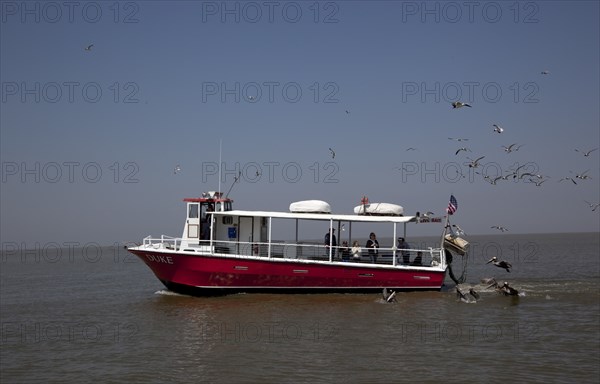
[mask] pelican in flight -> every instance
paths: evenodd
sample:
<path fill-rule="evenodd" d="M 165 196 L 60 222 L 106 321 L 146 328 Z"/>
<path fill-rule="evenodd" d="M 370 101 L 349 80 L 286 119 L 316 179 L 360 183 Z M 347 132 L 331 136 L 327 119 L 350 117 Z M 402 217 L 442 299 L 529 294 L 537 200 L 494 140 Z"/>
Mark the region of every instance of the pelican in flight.
<path fill-rule="evenodd" d="M 512 265 L 509 263 L 503 260 L 502 261 L 498 261 L 496 257 L 491 258 L 486 264 L 492 263 L 496 266 L 504 269 L 508 272 L 510 273 L 510 268 L 512 268 Z"/>
<path fill-rule="evenodd" d="M 452 105 L 453 109 L 457 109 L 463 107 L 473 107 L 467 103 L 459 102 L 461 101 L 455 101 L 457 102 L 452 102 Z"/>

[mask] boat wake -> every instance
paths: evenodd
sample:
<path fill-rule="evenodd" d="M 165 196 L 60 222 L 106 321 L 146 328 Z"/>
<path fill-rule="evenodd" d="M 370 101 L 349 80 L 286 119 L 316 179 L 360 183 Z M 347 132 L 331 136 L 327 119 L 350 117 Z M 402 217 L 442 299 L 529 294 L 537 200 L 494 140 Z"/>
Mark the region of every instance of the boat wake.
<path fill-rule="evenodd" d="M 159 295 L 168 296 L 187 296 L 182 294 L 181 294 L 171 291 L 167 289 L 163 289 L 161 290 L 157 291 L 153 294 Z"/>

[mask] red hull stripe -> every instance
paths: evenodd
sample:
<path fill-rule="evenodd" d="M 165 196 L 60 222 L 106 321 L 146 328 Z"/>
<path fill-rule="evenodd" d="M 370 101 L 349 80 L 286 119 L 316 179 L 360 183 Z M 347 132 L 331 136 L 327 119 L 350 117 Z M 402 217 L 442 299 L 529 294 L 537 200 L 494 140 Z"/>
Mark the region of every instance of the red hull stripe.
<path fill-rule="evenodd" d="M 190 287 L 213 288 L 231 288 L 248 290 L 257 289 L 291 289 L 295 290 L 312 289 L 373 289 L 385 287 L 403 289 L 441 289 L 446 271 L 428 271 L 421 269 L 391 269 L 362 266 L 351 266 L 340 264 L 312 264 L 289 262 L 278 262 L 227 257 L 206 256 L 138 250 L 130 250 L 150 267 L 153 272 L 165 285 L 174 284 Z"/>

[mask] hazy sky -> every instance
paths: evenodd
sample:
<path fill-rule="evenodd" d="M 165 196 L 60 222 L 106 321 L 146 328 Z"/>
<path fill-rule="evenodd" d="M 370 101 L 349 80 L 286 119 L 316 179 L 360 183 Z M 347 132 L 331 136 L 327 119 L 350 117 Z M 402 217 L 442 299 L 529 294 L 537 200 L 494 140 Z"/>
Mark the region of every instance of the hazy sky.
<path fill-rule="evenodd" d="M 441 216 L 452 193 L 460 204 L 453 220 L 470 234 L 497 233 L 489 227 L 500 224 L 514 233 L 600 231 L 600 208 L 593 212 L 584 201 L 600 202 L 600 149 L 585 156 L 580 152 L 600 147 L 599 8 L 598 1 L 479 1 L 475 2 L 409 1 L 273 1 L 242 2 L 182 1 L 80 2 L 0 1 L 1 141 L 1 243 L 100 243 L 139 241 L 148 234 L 181 236 L 185 211 L 183 200 L 220 187 L 216 171 L 222 139 L 223 178 L 220 188 L 226 193 L 239 170 L 243 175 L 230 194 L 239 209 L 286 210 L 292 201 L 315 199 L 327 200 L 335 213 L 350 213 L 364 194 L 372 201 L 402 204 L 407 214 L 429 210 Z M 524 164 L 519 171 L 543 174 L 546 181 L 537 187 L 526 178 L 489 183 L 482 176 L 505 175 Z M 473 108 L 452 109 L 451 101 L 468 102 Z M 471 170 L 466 163 L 483 155 L 480 167 Z M 502 147 L 515 143 L 523 147 L 509 154 Z M 493 132 L 493 123 L 505 128 L 502 134 Z M 319 238 L 324 230 L 318 226 L 313 233 Z M 461 146 L 472 150 L 454 155 Z M 587 170 L 588 179 L 575 178 Z M 447 138 L 469 138 L 461 143 Z"/>

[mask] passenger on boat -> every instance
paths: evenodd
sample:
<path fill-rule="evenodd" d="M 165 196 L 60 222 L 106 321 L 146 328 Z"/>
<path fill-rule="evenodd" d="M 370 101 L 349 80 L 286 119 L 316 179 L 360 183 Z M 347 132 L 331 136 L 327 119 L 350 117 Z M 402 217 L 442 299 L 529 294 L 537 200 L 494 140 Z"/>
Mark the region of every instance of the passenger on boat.
<path fill-rule="evenodd" d="M 376 238 L 376 236 L 374 232 L 370 232 L 370 237 L 366 244 L 366 247 L 368 250 L 369 255 L 372 263 L 376 263 L 377 261 L 378 252 L 379 244 Z"/>
<path fill-rule="evenodd" d="M 418 251 L 416 257 L 410 265 L 413 266 L 422 266 L 422 252 L 420 251 Z"/>
<path fill-rule="evenodd" d="M 204 240 L 210 240 L 210 228 L 209 217 L 208 212 L 213 212 L 214 208 L 212 204 L 209 204 L 207 207 L 206 212 L 202 218 L 201 219 L 201 227 L 200 225 L 201 233 L 201 239 Z"/>
<path fill-rule="evenodd" d="M 353 243 L 351 251 L 353 261 L 358 262 L 362 261 L 361 260 L 361 254 L 362 250 L 360 244 L 358 240 L 355 240 Z"/>
<path fill-rule="evenodd" d="M 331 246 L 332 259 L 335 259 L 336 255 L 336 249 L 337 243 L 335 233 L 335 229 L 331 229 L 325 236 L 324 240 L 325 248 L 327 252 L 327 256 L 329 256 L 329 247 Z"/>
<path fill-rule="evenodd" d="M 398 239 L 398 243 L 397 248 L 399 249 L 402 256 L 402 263 L 406 265 L 410 264 L 410 250 L 409 252 L 410 247 L 408 243 L 406 243 L 404 238 L 403 237 L 399 237 Z"/>
<path fill-rule="evenodd" d="M 350 259 L 350 249 L 347 241 L 343 241 L 342 244 L 342 246 L 340 250 L 342 261 L 348 262 Z"/>

